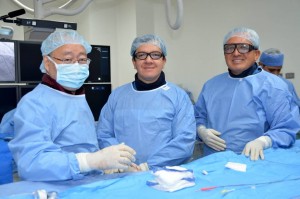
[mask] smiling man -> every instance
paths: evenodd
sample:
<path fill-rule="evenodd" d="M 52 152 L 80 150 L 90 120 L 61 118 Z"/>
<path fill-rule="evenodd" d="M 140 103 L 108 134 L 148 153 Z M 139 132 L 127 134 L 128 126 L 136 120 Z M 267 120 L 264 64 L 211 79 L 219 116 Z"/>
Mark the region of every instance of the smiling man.
<path fill-rule="evenodd" d="M 190 158 L 193 152 L 196 128 L 193 107 L 190 98 L 184 90 L 172 83 L 166 81 L 164 72 L 162 71 L 166 63 L 167 50 L 163 41 L 159 36 L 148 34 L 136 38 L 132 44 L 130 53 L 133 65 L 137 72 L 135 75 L 135 80 L 114 90 L 110 96 L 108 101 L 102 110 L 99 119 L 97 130 L 98 138 L 104 148 L 105 147 L 124 142 L 136 151 L 136 163 L 140 166 L 124 171 L 136 171 L 152 169 L 156 167 L 171 166 L 182 164 Z"/>
<path fill-rule="evenodd" d="M 299 110 L 286 84 L 277 77 L 261 69 L 256 62 L 260 56 L 259 45 L 259 35 L 253 30 L 248 28 L 240 27 L 232 30 L 224 37 L 223 46 L 225 60 L 228 67 L 228 72 L 219 75 L 207 81 L 204 85 L 195 106 L 195 113 L 197 128 L 198 138 L 204 142 L 204 154 L 207 155 L 218 151 L 229 150 L 249 156 L 251 160 L 264 159 L 264 155 L 263 150 L 272 147 L 291 147 L 295 141 L 295 137 L 300 128 L 299 117 Z"/>

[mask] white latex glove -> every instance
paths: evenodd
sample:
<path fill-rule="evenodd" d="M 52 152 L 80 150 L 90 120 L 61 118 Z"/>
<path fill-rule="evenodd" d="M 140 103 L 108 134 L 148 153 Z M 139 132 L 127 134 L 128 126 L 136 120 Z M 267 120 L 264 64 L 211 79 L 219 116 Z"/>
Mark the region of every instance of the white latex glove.
<path fill-rule="evenodd" d="M 104 172 L 105 174 L 120 173 L 134 172 L 147 171 L 149 170 L 148 164 L 145 162 L 146 163 L 142 163 L 139 165 L 135 165 L 137 164 L 133 163 L 126 169 L 115 169 L 105 170 Z"/>
<path fill-rule="evenodd" d="M 80 170 L 81 172 L 85 172 L 98 169 L 102 170 L 113 169 L 128 169 L 129 166 L 135 161 L 135 157 L 134 156 L 136 153 L 133 149 L 128 146 L 124 144 L 120 144 L 118 145 L 110 146 L 96 152 L 92 153 L 80 153 L 76 154 L 77 159 L 79 163 Z"/>
<path fill-rule="evenodd" d="M 137 172 L 141 171 L 141 168 L 137 165 L 134 163 L 133 163 L 126 169 L 113 169 L 105 170 L 104 173 L 106 174 L 121 173 L 133 172 Z"/>
<path fill-rule="evenodd" d="M 197 128 L 198 135 L 206 145 L 212 148 L 217 151 L 220 151 L 225 150 L 226 146 L 225 140 L 222 139 L 218 136 L 222 134 L 221 133 L 213 129 L 207 129 L 205 126 L 201 125 Z"/>
<path fill-rule="evenodd" d="M 104 170 L 104 173 L 107 174 L 120 173 L 119 169 L 107 169 L 109 170 Z"/>
<path fill-rule="evenodd" d="M 121 173 L 133 172 L 137 172 L 141 171 L 141 168 L 137 165 L 134 163 L 133 163 L 126 169 L 118 169 L 118 172 Z"/>
<path fill-rule="evenodd" d="M 272 142 L 269 136 L 262 136 L 258 138 L 247 143 L 243 150 L 242 154 L 243 154 L 246 156 L 250 156 L 250 159 L 253 160 L 258 160 L 259 158 L 259 156 L 262 160 L 264 159 L 264 155 L 263 150 L 272 146 Z"/>
<path fill-rule="evenodd" d="M 148 171 L 149 169 L 149 167 L 146 161 L 145 163 L 141 163 L 139 166 L 140 170 L 143 171 Z"/>

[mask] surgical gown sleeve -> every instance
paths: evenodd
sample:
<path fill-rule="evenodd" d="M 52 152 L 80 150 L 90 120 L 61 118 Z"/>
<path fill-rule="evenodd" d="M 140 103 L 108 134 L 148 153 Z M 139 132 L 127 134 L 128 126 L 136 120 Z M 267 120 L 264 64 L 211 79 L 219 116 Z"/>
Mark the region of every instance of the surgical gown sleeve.
<path fill-rule="evenodd" d="M 295 89 L 293 83 L 288 80 L 282 77 L 281 78 L 282 80 L 287 83 L 289 91 L 292 93 L 293 97 L 293 98 L 298 106 L 300 107 L 300 100 Z"/>
<path fill-rule="evenodd" d="M 53 89 L 44 85 L 40 84 L 34 90 L 23 97 L 19 103 L 16 111 L 14 115 L 15 135 L 14 139 L 9 142 L 9 146 L 17 165 L 19 175 L 22 179 L 34 181 L 47 181 L 75 179 L 79 179 L 84 176 L 80 173 L 79 165 L 76 158 L 75 153 L 96 151 L 98 147 L 93 117 L 85 99 L 84 95 L 76 96 L 69 95 Z"/>
<path fill-rule="evenodd" d="M 194 148 L 196 133 L 196 124 L 194 114 L 193 106 L 190 99 L 186 93 L 179 93 L 179 100 L 177 104 L 174 104 L 175 114 L 171 126 L 172 138 L 165 144 L 161 144 L 157 143 L 157 152 L 151 155 L 148 160 L 148 164 L 151 168 L 155 167 L 170 166 L 179 165 L 185 163 L 192 155 Z"/>
<path fill-rule="evenodd" d="M 12 138 L 14 135 L 14 124 L 13 120 L 14 114 L 16 109 L 13 109 L 8 112 L 6 113 L 5 114 L 2 119 L 0 125 L 0 132 L 3 136 L 5 134 L 6 137 Z"/>
<path fill-rule="evenodd" d="M 260 104 L 261 102 L 265 108 L 266 118 L 270 126 L 268 130 L 263 134 L 271 137 L 272 142 L 272 146 L 276 148 L 279 147 L 288 147 L 292 146 L 295 141 L 296 134 L 300 128 L 300 124 L 299 109 L 291 93 L 288 92 L 288 90 L 270 89 L 271 85 L 265 85 L 265 92 L 261 92 Z M 269 88 L 267 92 L 268 86 Z"/>
<path fill-rule="evenodd" d="M 201 92 L 198 98 L 198 99 L 194 105 L 194 110 L 196 122 L 196 127 L 200 127 L 198 126 L 203 125 L 206 127 L 207 127 L 207 111 L 204 97 L 202 92 Z M 205 84 L 202 90 L 202 91 L 205 90 Z M 200 139 L 197 133 L 197 139 L 199 139 L 200 141 Z"/>

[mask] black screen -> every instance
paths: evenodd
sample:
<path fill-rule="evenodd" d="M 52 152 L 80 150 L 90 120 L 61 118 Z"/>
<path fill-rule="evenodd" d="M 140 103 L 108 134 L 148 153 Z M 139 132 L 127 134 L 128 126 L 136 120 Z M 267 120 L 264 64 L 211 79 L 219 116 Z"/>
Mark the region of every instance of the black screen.
<path fill-rule="evenodd" d="M 18 44 L 18 50 L 20 77 L 20 82 L 23 83 L 36 83 L 40 82 L 43 75 L 39 68 L 43 58 L 42 59 L 41 49 L 40 51 L 41 44 L 40 42 L 26 41 L 19 41 Z"/>
<path fill-rule="evenodd" d="M 0 41 L 0 81 L 1 83 L 6 82 L 15 82 L 17 81 L 16 74 L 17 70 L 16 69 L 16 63 L 15 42 L 13 41 Z"/>
<path fill-rule="evenodd" d="M 92 51 L 88 54 L 88 58 L 92 60 L 89 66 L 89 70 L 90 74 L 86 82 L 109 82 L 111 81 L 110 60 L 110 47 L 108 46 L 94 45 L 92 45 Z"/>
<path fill-rule="evenodd" d="M 86 98 L 89 105 L 92 111 L 95 121 L 98 121 L 99 116 L 102 108 L 105 104 L 106 103 L 111 92 L 111 84 L 85 84 L 84 86 L 85 88 Z"/>
<path fill-rule="evenodd" d="M 16 108 L 17 104 L 17 87 L 15 86 L 1 86 L 0 89 L 0 121 L 1 121 L 4 114 L 13 109 Z"/>

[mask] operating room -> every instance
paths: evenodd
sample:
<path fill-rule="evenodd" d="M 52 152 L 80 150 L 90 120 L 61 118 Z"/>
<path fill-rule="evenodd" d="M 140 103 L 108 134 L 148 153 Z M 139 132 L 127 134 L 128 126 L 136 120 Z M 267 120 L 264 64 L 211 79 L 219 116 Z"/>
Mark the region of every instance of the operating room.
<path fill-rule="evenodd" d="M 295 79 L 289 79 L 293 82 L 298 93 L 300 81 L 297 74 L 298 69 L 299 35 L 300 29 L 297 24 L 300 18 L 299 9 L 299 1 L 291 0 L 287 2 L 279 0 L 251 1 L 239 1 L 233 0 L 221 1 L 215 0 L 211 1 L 195 0 L 183 1 L 183 13 L 180 27 L 174 31 L 168 24 L 165 7 L 165 2 L 160 0 L 97 0 L 91 2 L 84 11 L 74 16 L 53 15 L 44 19 L 49 20 L 73 22 L 77 23 L 78 31 L 86 37 L 91 44 L 109 45 L 111 49 L 111 79 L 113 88 L 130 81 L 135 71 L 131 66 L 131 60 L 128 59 L 130 43 L 135 36 L 147 33 L 154 33 L 160 35 L 167 43 L 169 52 L 166 66 L 164 70 L 168 75 L 169 81 L 176 83 L 189 90 L 193 93 L 194 99 L 198 96 L 204 82 L 213 76 L 227 70 L 223 58 L 222 45 L 223 35 L 231 28 L 238 26 L 245 26 L 255 29 L 260 36 L 262 50 L 272 47 L 280 48 L 285 54 L 285 66 L 282 73 L 295 73 Z M 10 11 L 21 9 L 16 4 L 10 1 L 3 1 L 0 9 L 3 15 Z M 1 22 L 1 25 L 14 27 L 14 39 L 20 40 L 24 38 L 23 27 Z M 173 0 L 170 14 L 171 25 L 176 24 L 177 10 L 177 1 Z M 33 14 L 27 13 L 21 18 L 34 18 Z M 81 0 L 76 2 L 80 4 Z"/>
<path fill-rule="evenodd" d="M 224 36 L 227 32 L 235 27 L 247 27 L 253 29 L 258 33 L 260 41 L 259 51 L 269 48 L 279 48 L 284 54 L 284 66 L 281 72 L 282 77 L 286 78 L 293 83 L 297 93 L 300 94 L 300 67 L 298 59 L 300 50 L 300 11 L 300 0 L 294 0 L 185 0 L 171 0 L 167 13 L 166 0 L 92 0 L 80 13 L 73 15 L 54 14 L 41 19 L 54 21 L 76 23 L 78 32 L 91 44 L 110 46 L 110 71 L 111 79 L 110 83 L 113 90 L 122 85 L 132 81 L 136 71 L 132 64 L 130 53 L 131 42 L 135 37 L 146 34 L 155 34 L 164 39 L 168 52 L 166 64 L 163 69 L 168 81 L 178 85 L 187 91 L 195 103 L 205 82 L 218 74 L 226 72 L 228 69 L 224 60 L 223 41 Z M 24 40 L 24 27 L 11 23 L 0 22 L 0 26 L 10 26 L 13 30 L 13 40 Z M 12 1 L 0 1 L 0 16 L 22 8 Z M 77 9 L 85 0 L 75 0 L 67 9 Z M 34 19 L 35 14 L 27 11 L 26 14 L 18 17 Z M 57 0 L 51 3 L 55 6 L 68 2 L 67 0 Z M 70 192 L 65 192 L 61 197 L 79 197 Z M 31 0 L 22 1 L 30 7 L 34 7 Z M 167 198 L 172 196 L 156 194 L 158 198 Z M 210 171 L 214 172 L 216 168 L 205 168 L 205 172 Z M 300 146 L 298 143 L 297 155 L 300 150 Z M 209 175 L 201 173 L 201 177 Z M 219 198 L 217 194 L 211 198 Z M 299 199 L 300 193 L 295 192 Z M 66 191 L 65 187 L 61 186 L 62 190 Z M 298 169 L 298 177 L 300 169 Z"/>

